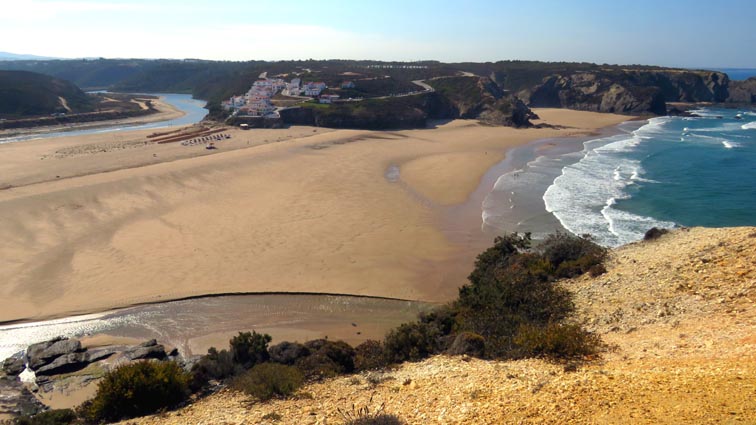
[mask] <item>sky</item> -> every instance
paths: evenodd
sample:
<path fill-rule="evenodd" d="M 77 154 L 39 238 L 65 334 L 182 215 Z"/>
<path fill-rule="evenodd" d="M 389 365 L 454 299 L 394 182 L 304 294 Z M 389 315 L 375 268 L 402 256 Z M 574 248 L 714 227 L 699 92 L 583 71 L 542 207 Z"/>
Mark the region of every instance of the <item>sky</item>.
<path fill-rule="evenodd" d="M 157 0 L 0 0 L 0 51 L 68 58 L 93 57 L 120 58 L 194 58 L 220 60 L 367 59 L 394 61 L 437 60 L 447 62 L 508 60 L 512 59 L 696 67 L 756 68 L 756 0 L 633 0 L 514 0 L 419 1 L 407 0 L 288 0 L 284 1 L 230 0 L 197 1 Z"/>

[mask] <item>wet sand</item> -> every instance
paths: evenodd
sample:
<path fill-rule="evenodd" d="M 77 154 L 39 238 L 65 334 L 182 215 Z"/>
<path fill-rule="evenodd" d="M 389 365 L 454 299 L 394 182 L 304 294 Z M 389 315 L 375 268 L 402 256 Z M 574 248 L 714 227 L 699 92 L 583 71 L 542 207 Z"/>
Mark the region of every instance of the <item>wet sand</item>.
<path fill-rule="evenodd" d="M 0 247 L 0 321 L 41 319 L 213 293 L 250 292 L 299 292 L 366 295 L 439 302 L 453 298 L 469 271 L 481 242 L 480 216 L 461 226 L 454 237 L 444 230 L 444 213 L 468 200 L 488 169 L 502 160 L 507 149 L 541 139 L 585 134 L 627 120 L 624 116 L 560 110 L 537 110 L 546 123 L 569 127 L 561 129 L 518 129 L 482 126 L 473 121 L 452 121 L 429 129 L 381 132 L 294 127 L 280 130 L 226 130 L 233 138 L 219 143 L 216 152 L 197 146 L 144 144 L 147 134 L 120 133 L 24 142 L 0 146 L 0 187 L 0 237 L 4 242 Z M 398 168 L 398 179 L 386 179 L 386 171 Z"/>

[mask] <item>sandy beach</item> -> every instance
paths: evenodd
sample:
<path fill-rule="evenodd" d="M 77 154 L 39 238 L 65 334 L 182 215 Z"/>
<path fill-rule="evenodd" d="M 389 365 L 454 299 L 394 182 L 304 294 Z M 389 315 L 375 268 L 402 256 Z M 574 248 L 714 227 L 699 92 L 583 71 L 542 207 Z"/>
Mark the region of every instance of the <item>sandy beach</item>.
<path fill-rule="evenodd" d="M 539 139 L 584 135 L 629 119 L 625 116 L 539 108 L 540 121 L 565 128 L 521 129 L 483 126 L 474 121 L 457 120 L 427 129 L 383 132 L 296 127 L 286 129 L 224 130 L 232 138 L 218 143 L 218 150 L 208 151 L 202 146 L 145 143 L 153 130 L 89 135 L 0 145 L 0 240 L 1 321 L 34 320 L 212 293 L 253 292 L 295 292 L 353 294 L 439 302 L 453 298 L 473 264 L 474 254 L 491 242 L 482 237 L 479 221 L 469 223 L 469 237 L 451 239 L 440 224 L 443 212 L 466 201 L 488 169 L 502 160 L 507 149 Z M 399 179 L 385 178 L 389 169 L 399 169 Z"/>

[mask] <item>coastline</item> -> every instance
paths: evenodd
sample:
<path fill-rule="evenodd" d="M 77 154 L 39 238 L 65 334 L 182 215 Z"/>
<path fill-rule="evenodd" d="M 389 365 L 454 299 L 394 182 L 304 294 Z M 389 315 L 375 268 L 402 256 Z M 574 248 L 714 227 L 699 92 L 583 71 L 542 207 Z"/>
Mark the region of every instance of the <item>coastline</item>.
<path fill-rule="evenodd" d="M 287 130 L 230 130 L 232 140 L 210 155 L 201 147 L 153 145 L 52 159 L 39 171 L 30 169 L 30 164 L 40 164 L 38 155 L 65 144 L 70 147 L 98 141 L 93 139 L 24 142 L 15 144 L 11 164 L 4 167 L 12 188 L 0 192 L 0 213 L 13 218 L 0 225 L 0 235 L 10 242 L 1 248 L 3 288 L 4 310 L 0 320 L 47 317 L 108 310 L 121 306 L 223 292 L 328 292 L 443 302 L 453 297 L 479 250 L 474 229 L 451 238 L 443 228 L 443 208 L 453 208 L 466 200 L 490 168 L 501 161 L 508 149 L 542 139 L 583 134 L 627 120 L 625 116 L 569 111 L 540 111 L 548 122 L 570 129 L 518 129 L 482 126 L 473 121 L 455 121 L 430 129 L 380 132 L 293 127 Z M 384 176 L 391 165 L 399 168 L 399 180 L 392 182 Z M 46 179 L 30 179 L 48 172 Z"/>

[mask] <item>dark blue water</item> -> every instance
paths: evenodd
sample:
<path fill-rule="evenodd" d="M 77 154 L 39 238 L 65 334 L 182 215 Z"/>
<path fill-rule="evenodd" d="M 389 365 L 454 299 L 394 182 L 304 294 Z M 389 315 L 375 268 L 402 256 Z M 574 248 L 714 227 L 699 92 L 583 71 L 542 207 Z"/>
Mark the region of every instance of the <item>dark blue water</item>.
<path fill-rule="evenodd" d="M 143 124 L 123 125 L 67 131 L 58 131 L 46 133 L 40 133 L 36 131 L 44 128 L 35 128 L 33 132 L 19 134 L 8 137 L 0 137 L 0 143 L 6 143 L 37 139 L 80 135 L 123 131 L 127 131 L 158 128 L 173 126 L 188 125 L 201 121 L 208 112 L 204 108 L 206 101 L 191 98 L 191 95 L 185 94 L 155 93 L 142 93 L 151 95 L 160 96 L 164 102 L 170 104 L 186 113 L 184 116 L 174 119 Z"/>
<path fill-rule="evenodd" d="M 756 69 L 736 68 L 721 68 L 719 69 L 713 69 L 713 70 L 722 72 L 726 73 L 731 80 L 745 80 L 751 77 L 756 77 Z"/>
<path fill-rule="evenodd" d="M 632 132 L 586 143 L 580 160 L 565 167 L 543 196 L 547 210 L 553 213 L 567 230 L 577 234 L 589 233 L 606 246 L 616 246 L 640 239 L 649 227 L 695 226 L 718 227 L 756 225 L 756 112 L 749 110 L 719 109 L 703 109 L 696 111 L 702 118 L 665 117 L 650 119 L 647 124 Z"/>

